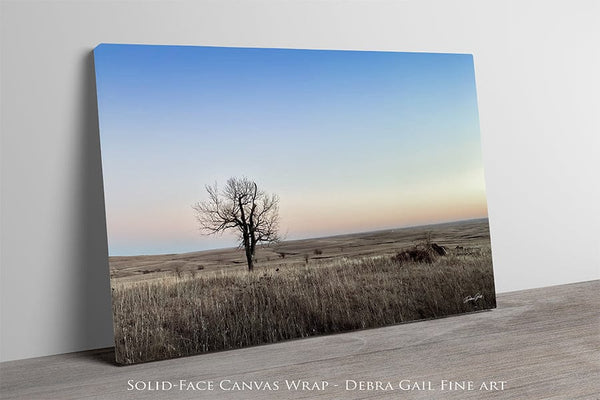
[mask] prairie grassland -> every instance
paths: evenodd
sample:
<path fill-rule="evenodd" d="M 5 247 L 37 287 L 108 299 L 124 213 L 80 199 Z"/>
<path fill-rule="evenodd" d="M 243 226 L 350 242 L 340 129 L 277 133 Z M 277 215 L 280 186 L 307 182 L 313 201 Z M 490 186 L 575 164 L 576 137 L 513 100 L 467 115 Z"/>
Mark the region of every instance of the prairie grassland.
<path fill-rule="evenodd" d="M 496 307 L 490 246 L 479 246 L 471 251 L 451 250 L 448 255 L 438 257 L 431 263 L 406 262 L 389 255 L 346 258 L 342 257 L 330 260 L 311 260 L 302 266 L 267 267 L 251 273 L 237 270 L 196 273 L 135 282 L 127 280 L 113 282 L 113 302 L 117 361 L 126 364 L 275 342 L 289 339 L 382 326 L 426 318 L 432 318 Z"/>
<path fill-rule="evenodd" d="M 287 240 L 271 246 L 258 246 L 255 267 L 259 269 L 274 267 L 303 266 L 307 259 L 312 263 L 345 257 L 354 259 L 369 256 L 392 255 L 403 249 L 414 245 L 430 234 L 433 242 L 451 248 L 458 246 L 473 248 L 490 245 L 489 225 L 486 218 L 438 224 L 341 235 L 297 240 Z M 243 271 L 247 270 L 244 252 L 234 248 L 226 248 L 186 253 L 172 254 L 124 256 L 113 256 L 109 258 L 111 278 L 112 282 L 149 280 L 176 275 L 204 274 L 222 270 L 230 271 L 235 270 Z"/>

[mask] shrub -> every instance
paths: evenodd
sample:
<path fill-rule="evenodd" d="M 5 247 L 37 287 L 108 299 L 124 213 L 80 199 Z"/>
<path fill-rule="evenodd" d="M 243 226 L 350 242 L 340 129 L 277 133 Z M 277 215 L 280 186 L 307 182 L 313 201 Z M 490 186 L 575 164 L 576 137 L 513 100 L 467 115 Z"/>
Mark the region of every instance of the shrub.
<path fill-rule="evenodd" d="M 418 244 L 411 248 L 400 251 L 396 255 L 391 258 L 395 261 L 401 264 L 407 262 L 414 262 L 431 264 L 436 261 L 438 257 L 447 255 L 448 253 L 446 248 L 430 241 L 429 237 L 425 243 Z"/>
<path fill-rule="evenodd" d="M 429 249 L 423 247 L 419 247 L 415 246 L 415 247 L 400 252 L 393 256 L 393 260 L 400 264 L 403 264 L 407 262 L 412 262 L 432 264 L 436 259 L 437 257 L 435 253 Z"/>

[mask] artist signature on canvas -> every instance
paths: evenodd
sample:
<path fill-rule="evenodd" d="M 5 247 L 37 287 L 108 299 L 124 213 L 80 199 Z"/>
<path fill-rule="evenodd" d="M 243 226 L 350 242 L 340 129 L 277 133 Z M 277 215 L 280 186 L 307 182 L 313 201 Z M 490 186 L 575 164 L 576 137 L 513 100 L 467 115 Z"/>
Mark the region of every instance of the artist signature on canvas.
<path fill-rule="evenodd" d="M 483 298 L 483 295 L 479 293 L 475 294 L 477 295 L 472 296 L 468 296 L 464 298 L 463 302 L 466 303 L 470 302 L 474 302 L 478 300 Z"/>

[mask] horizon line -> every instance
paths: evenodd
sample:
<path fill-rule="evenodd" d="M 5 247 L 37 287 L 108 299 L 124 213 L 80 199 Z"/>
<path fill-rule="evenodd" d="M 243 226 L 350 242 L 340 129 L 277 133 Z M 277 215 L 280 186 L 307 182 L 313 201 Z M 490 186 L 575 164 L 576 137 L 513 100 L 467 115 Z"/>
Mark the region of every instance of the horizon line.
<path fill-rule="evenodd" d="M 366 231 L 359 231 L 323 236 L 309 237 L 287 240 L 283 240 L 277 243 L 286 243 L 317 239 L 333 238 L 347 236 L 390 231 L 431 226 L 442 225 L 462 222 L 466 222 L 487 219 L 489 222 L 489 216 L 484 216 L 482 217 L 478 217 L 440 222 L 436 222 L 417 225 L 406 225 L 397 227 L 378 229 Z M 109 258 L 114 257 L 155 257 L 170 255 L 181 255 L 220 250 L 236 249 L 239 247 L 233 246 L 229 246 L 225 247 L 219 247 L 201 250 L 177 253 L 147 254 L 123 255 L 108 255 Z M 260 248 L 269 244 L 259 244 Z"/>

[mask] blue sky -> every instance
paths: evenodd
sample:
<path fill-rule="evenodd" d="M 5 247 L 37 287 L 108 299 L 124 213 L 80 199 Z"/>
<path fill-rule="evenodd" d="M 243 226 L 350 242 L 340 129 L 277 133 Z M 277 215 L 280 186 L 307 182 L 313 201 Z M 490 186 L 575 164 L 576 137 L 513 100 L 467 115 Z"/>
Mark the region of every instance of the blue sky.
<path fill-rule="evenodd" d="M 224 181 L 231 176 L 248 176 L 269 192 L 280 195 L 281 226 L 288 239 L 330 235 L 487 216 L 473 62 L 472 55 L 384 52 L 235 48 L 103 44 L 94 50 L 110 255 L 156 254 L 193 251 L 234 245 L 234 236 L 206 237 L 199 233 L 191 205 L 205 198 L 204 185 Z"/>

